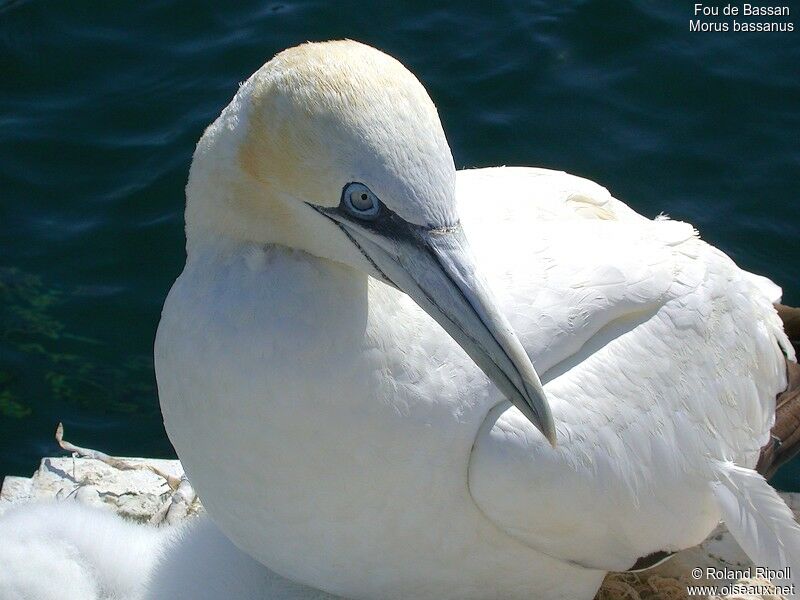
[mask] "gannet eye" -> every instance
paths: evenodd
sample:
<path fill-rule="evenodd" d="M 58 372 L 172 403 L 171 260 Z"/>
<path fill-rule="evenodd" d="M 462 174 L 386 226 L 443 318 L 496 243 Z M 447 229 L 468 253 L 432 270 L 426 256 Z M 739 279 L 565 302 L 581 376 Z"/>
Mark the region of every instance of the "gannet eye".
<path fill-rule="evenodd" d="M 376 216 L 380 207 L 380 202 L 377 197 L 366 185 L 357 182 L 353 182 L 345 186 L 343 193 L 343 202 L 348 211 L 355 216 L 362 219 L 369 218 Z"/>

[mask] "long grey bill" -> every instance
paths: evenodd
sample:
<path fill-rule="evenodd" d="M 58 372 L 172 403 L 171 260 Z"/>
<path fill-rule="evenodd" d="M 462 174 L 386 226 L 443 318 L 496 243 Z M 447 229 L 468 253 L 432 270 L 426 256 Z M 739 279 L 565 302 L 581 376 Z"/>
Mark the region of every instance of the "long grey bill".
<path fill-rule="evenodd" d="M 500 312 L 487 285 L 477 271 L 466 239 L 460 227 L 444 229 L 428 229 L 405 223 L 403 232 L 383 232 L 359 226 L 351 222 L 340 222 L 370 261 L 399 289 L 407 294 L 445 329 L 516 407 L 540 430 L 552 445 L 556 446 L 556 431 L 551 411 L 539 378 L 528 356 L 507 320 Z"/>

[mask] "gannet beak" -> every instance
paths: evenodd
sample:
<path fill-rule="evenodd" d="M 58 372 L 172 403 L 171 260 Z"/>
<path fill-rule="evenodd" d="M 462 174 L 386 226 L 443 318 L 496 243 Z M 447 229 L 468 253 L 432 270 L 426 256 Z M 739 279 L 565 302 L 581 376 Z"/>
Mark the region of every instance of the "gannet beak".
<path fill-rule="evenodd" d="M 443 327 L 505 395 L 544 435 L 555 448 L 556 432 L 551 411 L 540 380 L 521 343 L 498 308 L 486 284 L 476 269 L 467 240 L 460 225 L 446 228 L 427 228 L 411 224 L 394 214 L 378 223 L 374 223 L 344 219 L 341 215 L 326 211 L 326 215 L 333 219 L 379 272 L 384 279 L 408 295 Z"/>

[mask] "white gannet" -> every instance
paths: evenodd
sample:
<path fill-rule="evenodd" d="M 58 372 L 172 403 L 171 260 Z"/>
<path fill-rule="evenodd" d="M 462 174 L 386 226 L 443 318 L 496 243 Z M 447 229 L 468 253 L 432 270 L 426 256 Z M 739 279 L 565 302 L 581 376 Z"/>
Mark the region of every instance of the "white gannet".
<path fill-rule="evenodd" d="M 336 600 L 333 596 L 282 578 L 236 548 L 205 515 L 192 518 L 176 526 L 154 526 L 130 522 L 108 510 L 71 501 L 33 502 L 10 508 L 0 518 L 0 600 L 246 600 Z"/>
<path fill-rule="evenodd" d="M 795 358 L 772 304 L 781 293 L 773 283 L 740 270 L 725 254 L 701 241 L 690 224 L 641 217 L 597 184 L 559 172 L 524 167 L 456 171 L 435 107 L 420 82 L 395 59 L 358 42 L 309 43 L 280 53 L 246 81 L 197 145 L 188 182 L 186 211 L 187 263 L 166 299 L 155 345 L 157 381 L 166 428 L 183 465 L 213 519 L 235 544 L 280 575 L 349 598 L 591 598 L 608 570 L 624 570 L 649 553 L 685 548 L 702 541 L 722 518 L 757 564 L 800 567 L 800 534 L 789 510 L 753 467 L 774 423 L 775 396 L 787 386 L 786 360 Z"/>
<path fill-rule="evenodd" d="M 73 501 L 58 502 L 36 502 L 10 508 L 0 516 L 0 600 L 139 600 L 147 580 L 157 561 L 158 550 L 169 537 L 169 530 L 139 525 L 125 521 L 109 511 L 89 507 Z"/>

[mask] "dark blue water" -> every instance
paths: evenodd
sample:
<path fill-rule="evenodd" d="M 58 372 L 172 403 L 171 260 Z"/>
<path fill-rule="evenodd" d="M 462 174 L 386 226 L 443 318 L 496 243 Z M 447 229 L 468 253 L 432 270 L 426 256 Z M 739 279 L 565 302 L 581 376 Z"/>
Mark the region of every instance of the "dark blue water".
<path fill-rule="evenodd" d="M 303 41 L 348 37 L 370 43 L 396 56 L 418 75 L 439 107 L 459 167 L 511 164 L 553 166 L 595 179 L 646 216 L 662 212 L 696 224 L 705 238 L 731 254 L 743 267 L 767 275 L 784 286 L 786 301 L 800 303 L 800 205 L 798 199 L 800 100 L 800 33 L 690 33 L 691 2 L 523 0 L 442 4 L 427 2 L 100 2 L 48 0 L 0 2 L 0 474 L 30 474 L 40 456 L 57 451 L 51 439 L 57 422 L 63 419 L 69 438 L 114 454 L 173 456 L 159 416 L 152 366 L 152 344 L 162 301 L 184 261 L 182 223 L 183 191 L 193 146 L 205 127 L 236 92 L 237 85 L 277 51 Z M 800 491 L 800 464 L 783 471 L 779 484 Z"/>

